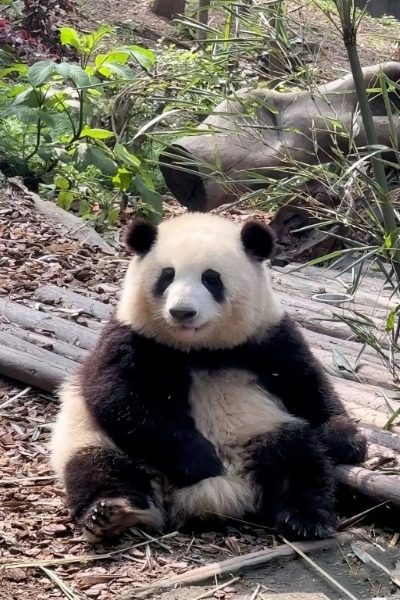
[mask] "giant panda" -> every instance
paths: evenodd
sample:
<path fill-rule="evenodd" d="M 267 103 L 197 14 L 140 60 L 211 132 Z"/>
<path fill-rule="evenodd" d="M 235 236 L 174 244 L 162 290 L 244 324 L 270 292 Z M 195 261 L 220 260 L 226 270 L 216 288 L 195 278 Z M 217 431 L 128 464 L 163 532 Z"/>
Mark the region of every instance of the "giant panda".
<path fill-rule="evenodd" d="M 132 526 L 159 529 L 215 519 L 253 519 L 273 526 L 281 534 L 295 539 L 324 538 L 335 530 L 334 493 L 334 463 L 360 463 L 365 457 L 365 440 L 348 417 L 333 388 L 297 328 L 274 295 L 266 262 L 274 246 L 270 229 L 256 220 L 241 225 L 212 214 L 188 213 L 158 225 L 139 219 L 130 224 L 125 241 L 132 254 L 116 312 L 104 329 L 96 346 L 77 374 L 67 379 L 60 391 L 61 407 L 51 439 L 52 466 L 66 489 L 67 505 L 90 542 L 113 536 Z"/>

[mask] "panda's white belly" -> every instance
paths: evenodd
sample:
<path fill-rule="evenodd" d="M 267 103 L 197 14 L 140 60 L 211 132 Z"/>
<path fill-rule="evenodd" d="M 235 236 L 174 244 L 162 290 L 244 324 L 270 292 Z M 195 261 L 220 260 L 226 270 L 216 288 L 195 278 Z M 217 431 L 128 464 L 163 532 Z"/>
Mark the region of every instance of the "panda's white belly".
<path fill-rule="evenodd" d="M 249 512 L 256 511 L 260 498 L 260 493 L 254 482 L 246 464 L 248 456 L 247 444 L 253 439 L 263 434 L 274 431 L 283 424 L 293 422 L 295 418 L 286 412 L 272 395 L 268 395 L 257 383 L 255 376 L 248 371 L 231 369 L 217 372 L 201 371 L 193 371 L 190 398 L 191 411 L 197 428 L 214 446 L 226 470 L 226 475 L 207 479 L 196 484 L 176 491 L 174 496 L 173 509 L 178 523 L 191 516 L 205 517 L 217 514 L 227 516 L 240 517 Z"/>

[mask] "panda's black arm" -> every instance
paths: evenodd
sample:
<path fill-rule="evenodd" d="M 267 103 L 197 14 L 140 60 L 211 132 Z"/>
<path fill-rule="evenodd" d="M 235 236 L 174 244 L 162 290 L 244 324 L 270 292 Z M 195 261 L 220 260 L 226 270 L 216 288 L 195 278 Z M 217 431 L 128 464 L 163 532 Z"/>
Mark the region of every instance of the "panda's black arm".
<path fill-rule="evenodd" d="M 268 332 L 261 345 L 261 363 L 257 360 L 260 373 L 260 378 L 263 385 L 283 402 L 288 411 L 296 416 L 304 418 L 313 426 L 321 425 L 334 416 L 345 414 L 345 410 L 322 367 L 312 353 L 301 332 L 289 316 L 285 315 L 281 322 L 272 332 Z"/>
<path fill-rule="evenodd" d="M 177 486 L 190 485 L 206 478 L 222 474 L 223 468 L 213 446 L 196 428 L 188 409 L 189 374 L 184 367 L 170 360 L 169 354 L 155 344 L 133 333 L 131 329 L 112 321 L 106 328 L 89 360 L 84 364 L 80 378 L 85 399 L 96 420 L 116 444 L 132 458 L 143 461 L 164 474 Z"/>
<path fill-rule="evenodd" d="M 294 415 L 306 419 L 312 427 L 318 430 L 322 440 L 324 440 L 330 457 L 336 463 L 358 464 L 364 461 L 366 454 L 366 441 L 348 416 L 343 405 L 319 362 L 313 355 L 301 333 L 290 317 L 286 315 L 278 327 L 267 335 L 262 343 L 261 359 L 263 364 L 258 363 L 259 375 L 262 384 L 282 401 L 288 411 Z"/>

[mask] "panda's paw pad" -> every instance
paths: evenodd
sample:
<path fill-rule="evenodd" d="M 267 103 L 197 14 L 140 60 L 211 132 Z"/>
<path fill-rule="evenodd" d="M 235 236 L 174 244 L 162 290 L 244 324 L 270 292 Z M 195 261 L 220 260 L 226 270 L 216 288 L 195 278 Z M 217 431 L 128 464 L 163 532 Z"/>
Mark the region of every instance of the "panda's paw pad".
<path fill-rule="evenodd" d="M 332 536 L 335 532 L 335 517 L 331 512 L 323 510 L 317 510 L 313 511 L 309 510 L 305 511 L 287 510 L 279 514 L 277 521 L 277 526 L 278 532 L 290 539 L 304 540 L 311 539 L 324 539 Z"/>
<path fill-rule="evenodd" d="M 95 501 L 85 514 L 82 520 L 82 524 L 84 535 L 87 541 L 92 542 L 100 541 L 101 539 L 118 535 L 124 530 L 137 524 L 138 520 L 138 510 L 127 498 L 121 497 L 116 498 L 109 498 Z"/>

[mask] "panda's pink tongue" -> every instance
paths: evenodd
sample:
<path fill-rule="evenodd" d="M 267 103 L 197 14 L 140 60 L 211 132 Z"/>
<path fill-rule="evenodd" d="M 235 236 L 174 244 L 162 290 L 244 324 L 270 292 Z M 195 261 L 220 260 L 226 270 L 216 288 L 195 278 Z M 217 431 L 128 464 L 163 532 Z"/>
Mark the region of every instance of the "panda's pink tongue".
<path fill-rule="evenodd" d="M 195 333 L 196 329 L 193 327 L 192 327 L 183 326 L 179 327 L 179 332 L 182 337 L 190 337 Z"/>

